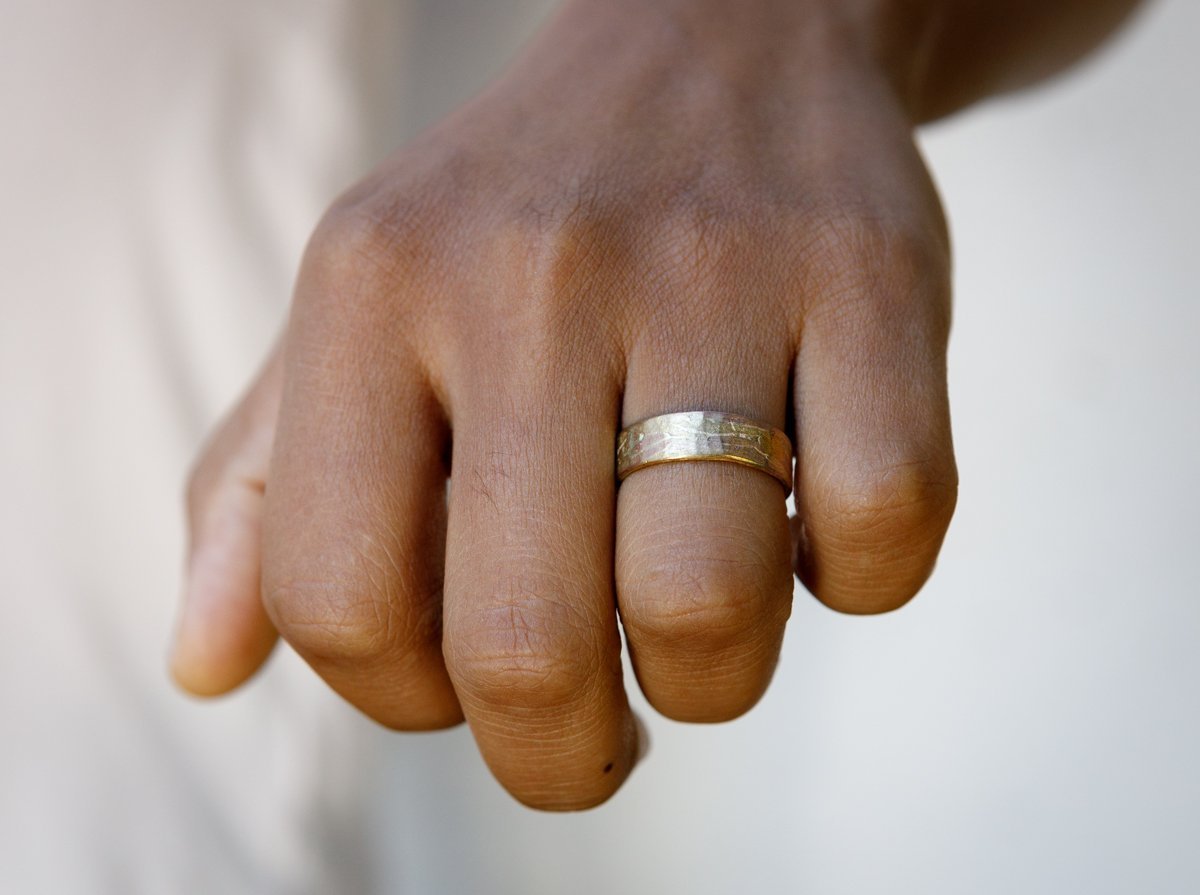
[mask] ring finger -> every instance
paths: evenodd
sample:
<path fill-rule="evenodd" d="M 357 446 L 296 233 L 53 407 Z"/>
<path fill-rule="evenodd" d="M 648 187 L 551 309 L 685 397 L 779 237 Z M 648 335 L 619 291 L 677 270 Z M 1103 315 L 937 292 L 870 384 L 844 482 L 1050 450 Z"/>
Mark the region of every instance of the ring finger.
<path fill-rule="evenodd" d="M 648 466 L 630 474 L 619 486 L 617 511 L 616 574 L 619 607 L 639 685 L 650 702 L 660 713 L 680 721 L 711 722 L 730 720 L 751 708 L 767 688 L 779 655 L 793 590 L 785 488 L 765 471 L 729 462 L 680 462 Z M 707 323 L 705 344 L 678 338 L 644 340 L 630 356 L 623 412 L 623 426 L 658 414 L 687 410 L 717 410 L 742 415 L 779 429 L 785 429 L 790 351 L 786 337 L 746 335 L 763 327 L 713 325 Z"/>

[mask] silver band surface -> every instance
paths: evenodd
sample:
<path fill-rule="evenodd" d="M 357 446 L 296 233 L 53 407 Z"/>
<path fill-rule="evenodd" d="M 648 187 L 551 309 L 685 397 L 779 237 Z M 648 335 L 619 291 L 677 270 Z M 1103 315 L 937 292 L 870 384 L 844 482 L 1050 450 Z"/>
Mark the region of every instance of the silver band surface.
<path fill-rule="evenodd" d="M 617 444 L 617 474 L 620 481 L 639 469 L 662 463 L 700 460 L 730 462 L 752 467 L 771 474 L 784 486 L 786 496 L 792 492 L 792 445 L 786 434 L 780 430 L 740 415 L 716 411 L 687 411 L 656 416 L 632 424 L 620 433 Z"/>

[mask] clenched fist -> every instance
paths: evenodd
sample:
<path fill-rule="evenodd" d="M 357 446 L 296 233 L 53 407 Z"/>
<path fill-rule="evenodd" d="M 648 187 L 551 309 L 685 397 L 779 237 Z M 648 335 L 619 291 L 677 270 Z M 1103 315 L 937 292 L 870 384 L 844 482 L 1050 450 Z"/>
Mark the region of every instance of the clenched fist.
<path fill-rule="evenodd" d="M 263 373 L 200 457 L 189 494 L 192 541 L 188 591 L 173 668 L 182 685 L 200 694 L 227 691 L 256 670 L 280 633 L 336 691 L 377 721 L 400 731 L 446 727 L 466 718 L 493 773 L 522 802 L 545 809 L 585 808 L 605 800 L 634 765 L 639 738 L 622 679 L 620 621 L 642 691 L 657 710 L 678 721 L 732 720 L 760 700 L 777 662 L 796 574 L 821 602 L 846 613 L 878 613 L 902 606 L 927 580 L 954 509 L 957 483 L 947 402 L 945 358 L 950 319 L 948 238 L 937 198 L 911 137 L 916 120 L 962 101 L 963 81 L 948 96 L 910 92 L 924 18 L 876 13 L 892 4 L 822 0 L 595 2 L 575 0 L 491 89 L 393 157 L 339 199 L 320 223 L 305 255 L 286 332 Z M 618 431 L 650 415 L 683 410 L 726 410 L 784 429 L 794 442 L 797 517 L 789 523 L 781 484 L 763 472 L 729 463 L 683 462 L 643 468 L 618 485 L 613 464 Z M 922 72 L 939 64 L 925 47 Z"/>

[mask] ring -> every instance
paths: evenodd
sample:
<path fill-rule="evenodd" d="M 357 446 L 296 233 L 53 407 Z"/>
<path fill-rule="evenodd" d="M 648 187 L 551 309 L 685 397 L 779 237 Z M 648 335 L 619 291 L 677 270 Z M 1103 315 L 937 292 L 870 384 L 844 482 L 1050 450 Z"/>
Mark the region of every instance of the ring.
<path fill-rule="evenodd" d="M 617 474 L 619 482 L 639 469 L 661 463 L 697 460 L 731 462 L 759 469 L 774 476 L 785 487 L 785 497 L 792 492 L 792 445 L 786 434 L 780 430 L 739 415 L 715 411 L 689 411 L 658 415 L 633 424 L 621 431 L 617 443 Z"/>

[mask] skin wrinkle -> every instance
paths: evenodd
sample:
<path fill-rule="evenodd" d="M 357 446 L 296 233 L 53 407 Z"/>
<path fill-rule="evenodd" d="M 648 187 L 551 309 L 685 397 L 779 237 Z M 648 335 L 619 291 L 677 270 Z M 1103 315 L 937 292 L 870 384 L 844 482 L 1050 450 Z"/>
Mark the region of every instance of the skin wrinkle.
<path fill-rule="evenodd" d="M 749 574 L 772 568 L 774 564 L 770 549 L 766 547 L 757 533 L 748 527 L 743 531 L 751 537 L 744 539 L 723 535 L 724 540 L 735 548 L 740 556 L 725 558 L 707 553 L 696 556 L 680 556 L 672 548 L 677 541 L 667 538 L 626 552 L 624 583 L 626 597 L 636 594 L 638 604 L 657 603 L 725 604 L 726 600 L 713 600 L 707 587 L 681 589 L 672 577 L 677 569 L 703 569 L 706 577 L 717 571 L 729 580 L 753 581 L 756 576 Z M 721 536 L 696 542 L 707 546 L 720 542 Z M 656 590 L 663 594 L 658 599 L 652 597 Z M 694 577 L 700 577 L 695 573 L 688 573 Z"/>
<path fill-rule="evenodd" d="M 735 547 L 732 552 L 746 556 L 746 551 L 765 544 L 757 519 L 751 516 L 740 522 L 736 516 L 731 517 L 728 507 L 709 504 L 696 506 L 697 516 L 708 513 L 708 519 L 720 519 L 720 527 L 700 526 L 694 521 L 680 518 L 671 513 L 649 518 L 644 517 L 635 524 L 639 527 L 626 537 L 634 546 L 626 548 L 626 558 L 633 559 L 644 554 L 687 556 L 689 560 L 703 559 L 718 563 L 724 562 L 716 549 L 723 544 Z M 697 556 L 688 555 L 685 548 L 693 544 L 697 547 Z M 671 546 L 671 554 L 662 549 L 663 545 Z M 647 536 L 643 533 L 647 528 L 652 534 Z M 761 475 L 757 470 L 748 474 Z"/>
<path fill-rule="evenodd" d="M 782 642 L 782 627 L 791 611 L 792 588 L 787 549 L 772 551 L 749 518 L 744 526 L 730 519 L 728 510 L 716 493 L 683 489 L 667 491 L 690 511 L 677 517 L 667 507 L 655 514 L 635 516 L 635 527 L 622 533 L 620 576 L 622 621 L 625 625 L 637 678 L 652 706 L 676 719 L 697 722 L 726 721 L 749 710 L 761 696 L 777 662 L 772 654 Z M 746 477 L 746 471 L 703 464 L 662 477 L 697 483 L 707 477 L 732 484 Z M 755 488 L 775 499 L 779 486 L 754 479 Z M 762 580 L 765 570 L 779 571 L 778 584 Z M 650 492 L 651 478 L 628 482 Z M 714 529 L 704 523 L 709 519 L 722 519 L 722 525 Z M 686 670 L 686 685 L 680 682 L 682 670 Z M 700 470 L 712 475 L 695 478 Z"/>
<path fill-rule="evenodd" d="M 374 719 L 397 729 L 425 729 L 458 723 L 462 717 L 442 665 L 440 646 L 439 564 L 440 536 L 414 521 L 419 516 L 438 524 L 444 468 L 439 448 L 444 432 L 435 405 L 409 364 L 397 370 L 394 351 L 382 340 L 361 338 L 362 320 L 354 320 L 345 330 L 359 348 L 352 350 L 337 341 L 320 345 L 321 366 L 304 377 L 321 401 L 291 451 L 281 451 L 274 473 L 303 467 L 317 453 L 311 445 L 321 444 L 320 459 L 331 470 L 290 495 L 291 509 L 284 517 L 294 536 L 286 557 L 276 553 L 275 567 L 264 569 L 267 600 L 277 626 L 345 697 L 370 708 Z M 403 418 L 409 435 L 401 445 L 394 442 L 394 420 Z M 284 583 L 279 586 L 276 569 L 292 566 Z M 318 543 L 332 531 L 342 535 L 331 542 Z M 393 529 L 393 519 L 414 520 Z M 362 676 L 363 667 L 379 669 L 376 674 Z M 320 322 L 300 319 L 300 328 Z M 313 580 L 304 591 L 296 583 Z M 398 464 L 395 450 L 406 451 Z"/>
<path fill-rule="evenodd" d="M 893 324 L 908 326 L 926 322 L 929 316 L 926 312 L 912 318 L 894 313 L 898 306 L 924 312 L 932 308 L 929 304 L 912 300 L 917 296 L 928 296 L 934 283 L 945 288 L 945 295 L 949 295 L 949 259 L 942 249 L 929 247 L 926 237 L 898 236 L 890 230 L 875 231 L 875 224 L 868 225 L 872 233 L 864 235 L 861 221 L 858 230 L 846 235 L 827 235 L 823 238 L 821 260 L 809 264 L 814 287 L 820 291 L 823 301 L 807 316 L 835 323 L 873 313 Z M 948 310 L 950 304 L 947 297 L 943 310 Z"/>
<path fill-rule="evenodd" d="M 632 598 L 623 604 L 623 618 L 627 627 L 645 635 L 645 639 L 661 641 L 666 649 L 683 651 L 687 648 L 694 649 L 698 642 L 704 650 L 716 643 L 732 646 L 732 642 L 751 635 L 780 614 L 773 608 L 785 600 L 763 599 L 749 589 L 737 589 L 713 600 L 711 587 L 701 583 L 697 574 L 685 569 L 674 570 L 668 579 L 675 593 L 704 594 L 703 598 L 690 600 L 667 596 L 657 598 L 643 594 Z M 780 588 L 777 597 L 791 599 L 790 575 L 786 589 Z"/>
<path fill-rule="evenodd" d="M 534 666 L 533 674 L 557 675 L 556 690 L 562 688 L 564 676 L 570 689 L 576 689 L 575 675 L 569 672 L 572 665 L 599 665 L 590 658 L 590 638 L 578 633 L 595 631 L 598 620 L 580 612 L 590 602 L 533 595 L 558 592 L 574 594 L 588 575 L 569 570 L 574 563 L 567 556 L 542 558 L 537 552 L 527 556 L 520 553 L 529 529 L 522 529 L 520 538 L 507 526 L 492 528 L 492 537 L 499 537 L 504 544 L 499 553 L 521 570 L 520 576 L 505 578 L 505 598 L 471 602 L 479 606 L 471 615 L 454 619 L 465 643 L 475 643 L 474 648 L 457 647 L 452 664 L 471 689 L 480 681 L 517 670 L 529 671 L 528 662 L 555 663 L 544 668 Z M 541 543 L 569 543 L 575 534 L 563 521 L 550 516 L 538 522 L 538 532 L 546 531 L 546 526 L 560 529 L 559 537 L 543 535 Z M 489 537 L 474 540 L 471 551 L 490 551 Z M 523 506 L 531 501 L 523 489 L 518 495 L 506 495 L 505 506 L 510 506 L 515 496 Z M 500 482 L 520 488 L 528 482 L 506 476 Z M 507 457 L 506 451 L 490 451 L 492 457 Z M 562 640 L 568 631 L 576 632 L 567 643 Z M 537 608 L 533 616 L 525 615 L 530 608 Z M 537 431 L 532 432 L 532 443 L 537 443 Z M 532 506 L 537 506 L 538 495 L 533 495 Z M 560 694 L 561 699 L 569 699 L 572 694 Z"/>
<path fill-rule="evenodd" d="M 519 564 L 525 569 L 541 567 L 551 578 L 563 582 L 563 592 L 577 592 L 580 588 L 580 582 L 587 580 L 588 576 L 580 572 L 589 567 L 595 567 L 611 561 L 611 554 L 606 545 L 599 543 L 581 545 L 578 549 L 558 550 L 548 556 L 545 548 L 533 547 L 525 540 L 516 540 L 511 532 L 504 526 L 499 526 L 493 533 L 475 540 L 472 546 L 476 548 L 502 548 L 494 552 L 503 554 L 515 567 Z M 573 536 L 576 528 L 572 525 L 558 525 L 561 533 Z M 558 574 L 554 571 L 556 565 L 570 570 Z M 554 543 L 554 538 L 546 538 L 547 542 Z"/>
<path fill-rule="evenodd" d="M 400 533 L 389 526 L 387 520 L 411 514 L 413 492 L 406 497 L 385 488 L 378 487 L 371 483 L 388 481 L 387 470 L 380 464 L 370 470 L 371 475 L 354 475 L 349 478 L 350 493 L 330 494 L 325 512 L 345 519 L 347 540 L 343 548 L 355 554 L 368 565 L 380 565 L 376 555 L 382 555 L 399 580 L 418 581 L 424 572 L 421 565 L 427 558 L 417 556 L 415 548 L 421 545 L 420 531 L 410 528 L 407 543 L 400 542 Z M 346 456 L 346 461 L 359 466 L 358 457 L 373 457 L 370 447 L 377 439 L 364 436 L 363 442 Z M 378 520 L 375 535 L 370 530 L 372 520 Z M 391 541 L 391 546 L 380 540 L 381 535 Z"/>
<path fill-rule="evenodd" d="M 634 235 L 626 236 L 611 223 L 613 215 L 605 215 L 597 219 L 568 221 L 556 237 L 558 253 L 542 263 L 548 294 L 563 305 L 563 321 L 573 321 L 570 332 L 597 338 L 597 327 L 601 343 L 613 347 L 614 370 L 624 370 L 627 365 L 626 338 L 621 334 L 630 327 L 622 322 L 635 295 L 653 291 L 655 287 L 649 272 L 656 269 L 631 248 L 632 244 L 645 245 Z M 565 353 L 569 356 L 595 358 L 595 347 L 591 345 L 570 345 Z M 601 313 L 596 304 L 585 300 L 588 295 L 598 293 L 610 296 Z M 573 212 L 573 217 L 581 217 L 583 212 Z M 568 247 L 565 252 L 561 247 L 564 242 Z M 624 376 L 613 377 L 620 382 Z"/>
<path fill-rule="evenodd" d="M 697 569 L 693 564 L 674 564 L 656 567 L 654 571 L 638 578 L 637 598 L 628 601 L 642 627 L 649 616 L 659 623 L 680 631 L 704 632 L 716 627 L 738 627 L 760 607 L 752 588 L 744 587 L 737 574 L 726 580 L 715 579 L 714 570 L 719 568 L 724 572 L 770 568 L 745 564 L 714 565 Z"/>
<path fill-rule="evenodd" d="M 297 608 L 310 602 L 295 599 L 295 594 L 308 591 L 299 591 L 295 585 L 273 587 L 272 603 L 288 607 L 285 614 L 277 610 L 274 614 L 278 625 L 287 630 L 290 637 L 301 642 L 296 645 L 304 651 L 333 658 L 340 654 L 350 658 L 360 658 L 381 653 L 379 636 L 373 632 L 365 638 L 361 636 L 364 630 L 372 631 L 371 625 L 364 629 L 359 619 L 361 607 L 367 606 L 373 616 L 377 611 L 377 601 L 367 599 L 327 601 L 321 603 L 319 611 L 297 612 Z"/>
<path fill-rule="evenodd" d="M 514 732 L 504 713 L 495 711 L 489 706 L 482 704 L 477 707 L 482 717 L 495 722 L 494 736 L 499 741 L 522 747 L 529 747 L 537 758 L 553 759 L 559 756 L 577 754 L 582 758 L 593 752 L 594 743 L 603 736 L 603 723 L 594 719 L 576 723 L 564 713 L 548 712 L 540 709 L 535 712 L 529 712 L 522 722 L 525 729 L 520 733 Z M 532 782 L 538 783 L 537 764 L 532 762 L 528 773 Z M 590 694 L 581 690 L 580 701 L 585 700 Z M 571 720 L 570 724 L 564 725 L 564 720 Z"/>
<path fill-rule="evenodd" d="M 290 582 L 271 586 L 268 601 L 277 625 L 302 642 L 305 651 L 330 656 L 341 654 L 362 657 L 385 653 L 391 645 L 397 642 L 392 635 L 393 616 L 398 612 L 396 600 L 368 596 L 352 597 L 348 595 L 361 591 L 352 582 L 349 587 L 339 582 L 302 583 Z M 367 593 L 381 593 L 381 584 L 367 572 Z"/>
<path fill-rule="evenodd" d="M 404 569 L 396 558 L 396 551 L 380 548 L 373 552 L 359 551 L 364 564 L 373 565 L 381 572 L 378 581 L 373 581 L 375 592 L 385 596 L 374 602 L 386 606 L 388 618 L 383 631 L 389 642 L 397 642 L 401 635 L 406 635 L 410 644 L 435 643 L 441 638 L 441 610 L 440 589 L 436 589 L 423 596 L 418 593 L 422 576 L 421 570 L 413 568 Z M 391 630 L 393 621 L 398 621 L 400 625 L 399 636 Z M 406 605 L 410 608 L 406 613 L 400 607 Z"/>
<path fill-rule="evenodd" d="M 855 466 L 846 464 L 833 473 L 817 471 L 807 488 L 822 495 L 818 503 L 824 517 L 840 520 L 840 525 L 826 526 L 832 531 L 851 531 L 867 534 L 882 522 L 892 523 L 896 529 L 905 532 L 924 530 L 926 517 L 932 521 L 947 512 L 956 484 L 928 474 L 931 465 L 924 461 L 915 461 L 886 467 L 866 469 L 851 482 L 842 470 Z"/>
<path fill-rule="evenodd" d="M 574 740 L 578 752 L 593 751 L 609 728 L 609 720 L 585 709 L 596 700 L 605 698 L 603 676 L 593 669 L 586 673 L 565 675 L 556 669 L 541 670 L 524 666 L 509 667 L 496 664 L 478 665 L 478 676 L 460 676 L 457 681 L 463 706 L 473 717 L 474 729 L 484 729 L 490 737 L 501 739 L 511 736 L 515 722 L 522 732 L 513 738 L 534 745 L 541 737 L 549 742 L 557 735 L 558 740 L 551 758 L 556 762 L 569 762 L 572 758 L 570 746 Z"/>
<path fill-rule="evenodd" d="M 519 575 L 504 576 L 503 596 L 491 599 L 477 609 L 479 615 L 499 610 L 544 607 L 540 615 L 548 620 L 553 618 L 552 629 L 572 629 L 578 632 L 589 632 L 596 629 L 598 619 L 584 609 L 581 601 L 568 597 L 539 596 L 543 593 L 561 593 L 568 594 L 579 589 L 579 580 L 585 580 L 572 571 L 557 574 L 552 564 L 546 563 L 545 568 L 534 570 L 524 567 Z"/>
<path fill-rule="evenodd" d="M 876 557 L 886 556 L 886 548 L 898 541 L 905 547 L 913 546 L 924 532 L 941 531 L 942 523 L 952 510 L 953 504 L 949 498 L 936 493 L 930 497 L 923 494 L 889 505 L 869 505 L 841 511 L 841 525 L 828 527 L 824 539 L 841 541 L 848 547 L 866 544 L 877 546 Z"/>
<path fill-rule="evenodd" d="M 545 350 L 546 342 L 525 337 L 503 346 L 473 346 L 472 357 L 499 362 L 489 375 L 465 365 L 465 383 L 475 395 L 485 395 L 488 401 L 482 406 L 479 397 L 471 406 L 463 408 L 466 422 L 485 420 L 494 426 L 487 441 L 500 447 L 489 448 L 487 456 L 519 455 L 529 446 L 545 444 L 568 420 L 577 425 L 589 425 L 597 429 L 603 426 L 603 417 L 579 420 L 557 403 L 562 396 L 581 395 L 599 404 L 603 397 L 600 388 L 614 394 L 618 389 L 609 369 L 588 366 L 581 369 L 571 361 L 577 350 L 574 341 L 568 340 L 563 352 Z M 458 427 L 460 436 L 464 428 L 461 423 Z"/>
<path fill-rule="evenodd" d="M 723 689 L 744 699 L 748 694 L 756 701 L 765 689 L 776 668 L 782 632 L 772 634 L 764 630 L 761 636 L 731 649 L 689 653 L 662 652 L 661 657 L 665 659 L 656 670 L 656 679 L 652 687 L 658 696 L 667 693 L 695 704 L 689 697 L 698 676 L 702 677 L 707 691 Z M 651 650 L 664 648 L 644 645 L 639 650 L 643 663 L 649 659 Z M 744 672 L 747 667 L 758 668 L 758 674 L 749 680 Z"/>
<path fill-rule="evenodd" d="M 525 523 L 519 531 L 510 526 L 502 525 L 485 528 L 475 539 L 473 547 L 484 546 L 494 542 L 506 548 L 505 553 L 524 559 L 536 559 L 536 555 L 524 555 L 520 552 L 525 548 L 527 531 L 532 528 L 551 536 L 545 539 L 550 542 L 556 532 L 563 536 L 560 540 L 570 540 L 575 534 L 576 519 L 560 519 L 553 514 L 539 508 L 547 505 L 548 500 L 568 501 L 571 496 L 553 488 L 547 489 L 544 485 L 526 488 L 519 484 L 508 488 L 497 488 L 487 489 L 486 485 L 476 486 L 475 482 L 484 483 L 484 477 L 475 468 L 471 475 L 473 488 L 483 487 L 487 493 L 473 492 L 482 495 L 497 516 L 520 515 Z M 496 499 L 497 492 L 501 495 L 509 509 L 507 513 L 501 509 Z"/>

